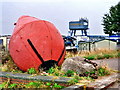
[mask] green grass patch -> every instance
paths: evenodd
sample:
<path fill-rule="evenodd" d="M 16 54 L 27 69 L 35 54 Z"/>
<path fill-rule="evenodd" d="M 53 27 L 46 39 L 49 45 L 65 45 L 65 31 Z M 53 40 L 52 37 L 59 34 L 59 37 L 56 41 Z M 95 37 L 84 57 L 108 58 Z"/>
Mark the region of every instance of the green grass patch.
<path fill-rule="evenodd" d="M 89 60 L 95 60 L 96 56 L 97 55 L 91 55 L 83 57 Z"/>
<path fill-rule="evenodd" d="M 35 81 L 37 82 L 30 82 L 27 84 L 17 84 L 19 83 L 15 84 L 17 83 L 3 82 L 4 83 L 0 84 L 0 88 L 3 89 L 4 88 L 8 88 L 12 90 L 13 88 L 13 90 L 17 88 L 45 88 L 49 90 L 49 89 L 52 90 L 54 88 L 56 88 L 61 89 L 66 87 L 63 85 L 58 84 L 60 83 L 51 82 L 53 83 L 49 82 Z"/>
<path fill-rule="evenodd" d="M 100 67 L 100 69 L 99 67 L 97 71 L 98 75 L 99 76 L 103 76 L 111 74 L 110 73 L 110 71 L 104 68 Z"/>
<path fill-rule="evenodd" d="M 67 73 L 66 71 L 64 75 L 69 77 L 74 76 L 74 74 L 75 72 L 71 70 L 68 70 Z"/>
<path fill-rule="evenodd" d="M 109 59 L 109 58 L 113 58 L 114 56 L 110 54 L 104 54 L 104 58 Z"/>
<path fill-rule="evenodd" d="M 119 57 L 120 59 L 120 52 L 118 52 L 117 57 Z"/>
<path fill-rule="evenodd" d="M 104 56 L 102 55 L 97 55 L 96 58 L 99 59 L 104 59 Z"/>
<path fill-rule="evenodd" d="M 28 74 L 36 74 L 37 72 L 35 68 L 31 68 L 27 70 Z"/>

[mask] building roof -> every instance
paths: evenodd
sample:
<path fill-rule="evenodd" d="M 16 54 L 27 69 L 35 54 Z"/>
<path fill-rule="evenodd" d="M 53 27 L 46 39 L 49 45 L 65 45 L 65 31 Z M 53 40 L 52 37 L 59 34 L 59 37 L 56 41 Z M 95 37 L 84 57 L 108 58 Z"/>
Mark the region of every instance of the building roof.
<path fill-rule="evenodd" d="M 106 40 L 110 41 L 117 42 L 116 40 L 107 39 L 103 39 L 101 40 L 96 40 L 84 41 L 79 41 L 79 43 L 94 43 Z"/>

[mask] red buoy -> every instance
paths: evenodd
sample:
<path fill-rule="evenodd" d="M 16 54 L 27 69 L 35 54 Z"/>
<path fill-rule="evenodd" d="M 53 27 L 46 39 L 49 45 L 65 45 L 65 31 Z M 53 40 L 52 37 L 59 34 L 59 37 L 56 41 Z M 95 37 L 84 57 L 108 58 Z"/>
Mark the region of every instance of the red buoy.
<path fill-rule="evenodd" d="M 16 24 L 14 31 L 10 40 L 9 47 L 10 54 L 12 57 L 17 66 L 22 70 L 25 71 L 30 68 L 33 68 L 38 69 L 39 67 L 40 66 L 49 68 L 50 65 L 50 68 L 53 64 L 54 63 L 58 64 L 56 65 L 61 65 L 64 59 L 65 54 L 65 50 L 64 41 L 61 35 L 54 25 L 53 24 L 49 22 L 44 20 L 40 20 L 36 18 L 28 16 L 23 16 L 19 18 Z"/>

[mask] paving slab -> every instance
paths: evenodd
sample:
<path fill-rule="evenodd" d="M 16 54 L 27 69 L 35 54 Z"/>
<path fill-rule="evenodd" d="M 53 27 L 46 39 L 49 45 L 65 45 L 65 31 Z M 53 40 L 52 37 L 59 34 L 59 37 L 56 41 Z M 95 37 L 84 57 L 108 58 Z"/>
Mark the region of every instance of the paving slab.
<path fill-rule="evenodd" d="M 69 90 L 67 89 L 73 90 L 77 90 L 75 89 L 80 90 L 87 90 L 85 89 L 90 90 L 104 90 L 108 89 L 109 90 L 108 87 L 109 89 L 111 85 L 112 86 L 117 80 L 118 82 L 118 74 L 116 73 L 114 73 L 111 75 L 103 77 L 100 79 L 98 79 L 93 82 L 86 85 L 73 85 L 63 89 L 64 90 Z M 120 88 L 118 87 L 112 87 L 118 90 Z"/>
<path fill-rule="evenodd" d="M 67 82 L 73 78 L 58 77 L 54 76 L 43 76 L 37 75 L 25 74 L 19 73 L 5 72 L 0 72 L 0 77 L 9 78 L 19 79 L 28 80 L 39 81 L 39 80 L 47 82 L 52 82 L 52 81 L 60 83 L 62 82 L 63 83 L 69 83 Z"/>
<path fill-rule="evenodd" d="M 103 77 L 100 79 L 98 79 L 94 82 L 89 84 L 88 87 L 101 88 L 106 88 L 110 86 L 110 85 L 115 83 L 118 79 L 118 74 L 116 73 L 113 74 L 108 76 Z"/>

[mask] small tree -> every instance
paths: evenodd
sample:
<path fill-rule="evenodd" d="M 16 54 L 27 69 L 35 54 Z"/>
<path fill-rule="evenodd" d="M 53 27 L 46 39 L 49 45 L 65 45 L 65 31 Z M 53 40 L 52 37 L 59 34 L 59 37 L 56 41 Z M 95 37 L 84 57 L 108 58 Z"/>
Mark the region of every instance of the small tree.
<path fill-rule="evenodd" d="M 103 20 L 103 24 L 102 25 L 104 26 L 104 30 L 105 34 L 113 35 L 114 34 L 119 34 L 120 32 L 120 1 L 117 5 L 113 6 L 109 9 L 109 13 L 105 14 L 104 15 Z"/>

